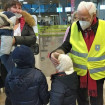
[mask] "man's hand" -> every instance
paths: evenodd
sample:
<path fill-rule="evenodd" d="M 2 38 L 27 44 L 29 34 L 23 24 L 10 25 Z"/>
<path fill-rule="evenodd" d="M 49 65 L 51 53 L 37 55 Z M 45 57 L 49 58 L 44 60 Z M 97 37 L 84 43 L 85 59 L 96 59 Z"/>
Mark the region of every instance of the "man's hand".
<path fill-rule="evenodd" d="M 55 67 L 59 65 L 58 57 L 60 54 L 61 53 L 53 52 L 51 55 L 51 60 Z"/>

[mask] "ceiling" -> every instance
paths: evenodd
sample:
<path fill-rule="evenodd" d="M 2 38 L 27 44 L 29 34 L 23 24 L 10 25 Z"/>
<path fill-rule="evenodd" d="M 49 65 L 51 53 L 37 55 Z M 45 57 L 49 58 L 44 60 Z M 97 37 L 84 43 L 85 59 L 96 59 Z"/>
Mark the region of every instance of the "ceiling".
<path fill-rule="evenodd" d="M 32 4 L 37 4 L 37 3 L 40 3 L 41 4 L 59 3 L 59 0 L 23 0 L 25 1 Z M 69 3 L 71 0 L 67 0 Z M 65 0 L 66 1 L 66 0 Z"/>
<path fill-rule="evenodd" d="M 28 2 L 28 4 L 52 4 L 57 3 L 58 5 L 59 1 L 60 0 L 24 0 L 24 2 Z M 8 0 L 0 0 L 2 4 L 5 4 L 7 1 Z M 67 2 L 70 2 L 72 0 L 67 0 Z M 10 1 L 11 1 L 12 0 L 10 0 Z"/>

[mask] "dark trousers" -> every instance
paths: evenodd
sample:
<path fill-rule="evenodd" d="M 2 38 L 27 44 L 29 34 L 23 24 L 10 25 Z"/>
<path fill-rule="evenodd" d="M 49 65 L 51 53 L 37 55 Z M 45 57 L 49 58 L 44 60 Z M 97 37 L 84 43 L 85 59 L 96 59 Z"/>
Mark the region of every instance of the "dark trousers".
<path fill-rule="evenodd" d="M 0 63 L 0 68 L 1 72 L 0 70 L 1 74 L 1 78 L 3 82 L 5 88 L 5 80 L 8 72 L 7 71 L 5 66 L 3 66 L 5 65 L 1 63 L 1 60 Z M 11 100 L 7 97 L 6 96 L 5 105 L 12 105 Z M 11 58 L 8 63 L 8 66 L 6 66 L 10 69 L 15 65 L 12 65 L 11 60 Z"/>
<path fill-rule="evenodd" d="M 1 64 L 0 68 L 1 72 L 0 70 L 1 74 L 1 76 L 3 83 L 4 84 L 5 84 L 5 80 L 7 75 L 7 71 L 4 65 L 0 62 L 1 63 L 0 66 Z"/>
<path fill-rule="evenodd" d="M 0 62 L 1 77 L 3 82 L 3 84 L 5 84 L 5 80 L 7 75 L 7 71 L 4 65 Z M 10 99 L 9 101 L 8 96 L 5 101 L 5 105 L 12 105 Z M 4 87 L 5 87 L 5 86 L 4 85 Z"/>
<path fill-rule="evenodd" d="M 12 105 L 12 104 L 9 98 L 7 97 L 6 96 L 5 105 Z"/>
<path fill-rule="evenodd" d="M 78 105 L 99 105 L 103 105 L 103 89 L 104 79 L 100 79 L 102 80 L 97 80 L 97 95 L 99 96 L 95 97 L 91 97 L 93 96 L 88 97 L 88 90 L 84 88 L 79 88 L 78 91 L 77 102 L 78 100 Z M 89 103 L 90 103 L 91 104 L 89 104 Z"/>

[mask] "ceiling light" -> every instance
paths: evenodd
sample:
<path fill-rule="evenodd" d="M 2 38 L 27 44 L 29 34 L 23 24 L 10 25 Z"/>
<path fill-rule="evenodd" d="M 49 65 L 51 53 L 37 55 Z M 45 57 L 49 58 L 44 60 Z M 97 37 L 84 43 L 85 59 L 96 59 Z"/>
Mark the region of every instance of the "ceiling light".
<path fill-rule="evenodd" d="M 20 2 L 25 0 L 19 0 Z"/>
<path fill-rule="evenodd" d="M 41 15 L 38 15 L 38 17 L 41 17 Z"/>
<path fill-rule="evenodd" d="M 44 16 L 47 17 L 49 16 Z"/>
<path fill-rule="evenodd" d="M 30 8 L 33 9 L 34 11 L 34 8 Z"/>
<path fill-rule="evenodd" d="M 59 16 L 57 15 L 49 15 L 52 16 Z"/>
<path fill-rule="evenodd" d="M 100 5 L 100 10 L 105 10 L 105 5 Z"/>
<path fill-rule="evenodd" d="M 23 4 L 29 4 L 27 2 L 23 2 Z"/>

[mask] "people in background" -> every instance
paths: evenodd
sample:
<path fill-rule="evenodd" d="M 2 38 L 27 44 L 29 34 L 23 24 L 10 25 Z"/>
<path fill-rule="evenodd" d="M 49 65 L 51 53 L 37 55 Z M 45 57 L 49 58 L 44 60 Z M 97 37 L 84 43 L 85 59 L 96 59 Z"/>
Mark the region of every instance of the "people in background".
<path fill-rule="evenodd" d="M 78 15 L 76 10 L 71 16 L 71 24 L 70 25 L 66 30 L 63 40 L 63 42 L 67 39 L 69 39 L 70 31 L 71 30 L 70 27 L 72 24 L 72 23 L 77 21 L 78 19 Z M 68 38 L 65 37 L 69 36 L 68 37 Z"/>

